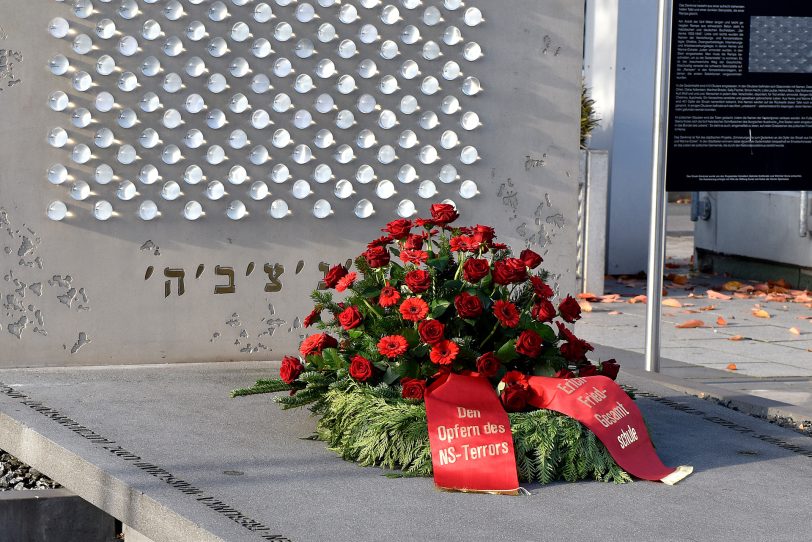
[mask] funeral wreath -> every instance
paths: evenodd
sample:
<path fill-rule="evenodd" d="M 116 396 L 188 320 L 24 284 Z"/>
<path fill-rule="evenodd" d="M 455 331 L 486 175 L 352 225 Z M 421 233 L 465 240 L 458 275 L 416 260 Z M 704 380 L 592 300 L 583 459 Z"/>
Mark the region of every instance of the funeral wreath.
<path fill-rule="evenodd" d="M 313 310 L 304 318 L 303 325 L 316 331 L 301 342 L 298 357 L 284 357 L 278 379 L 259 380 L 253 387 L 232 392 L 234 396 L 289 391 L 275 399 L 284 408 L 308 406 L 319 418 L 317 436 L 348 460 L 400 470 L 405 475 L 430 476 L 433 470 L 423 398 L 428 386 L 449 373 L 487 377 L 509 418 L 520 481 L 547 483 L 561 478 L 570 481 L 587 478 L 618 482 L 631 480 L 591 431 L 577 421 L 556 412 L 531 406 L 528 379 L 536 375 L 564 379 L 601 375 L 615 379 L 620 366 L 612 359 L 595 365 L 586 358 L 593 346 L 575 336 L 569 326 L 580 318 L 581 308 L 573 296 L 558 297 L 547 281 L 549 275 L 540 268 L 542 257 L 528 248 L 515 255 L 508 246 L 499 242 L 492 226 L 456 226 L 459 215 L 451 204 L 434 204 L 428 218 L 393 220 L 354 262 L 353 268 L 338 264 L 328 271 L 319 289 L 312 292 Z"/>

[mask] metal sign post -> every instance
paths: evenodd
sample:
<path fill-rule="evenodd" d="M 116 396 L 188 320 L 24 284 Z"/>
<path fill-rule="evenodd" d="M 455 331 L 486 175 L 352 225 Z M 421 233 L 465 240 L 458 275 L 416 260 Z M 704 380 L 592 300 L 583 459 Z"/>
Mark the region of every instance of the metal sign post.
<path fill-rule="evenodd" d="M 663 278 L 663 269 L 665 254 L 665 239 L 666 195 L 665 184 L 667 131 L 670 53 L 670 32 L 672 0 L 659 0 L 655 73 L 655 87 L 652 168 L 652 181 L 649 256 L 647 275 L 647 310 L 646 333 L 646 370 L 650 372 L 660 372 L 660 349 L 661 309 Z"/>

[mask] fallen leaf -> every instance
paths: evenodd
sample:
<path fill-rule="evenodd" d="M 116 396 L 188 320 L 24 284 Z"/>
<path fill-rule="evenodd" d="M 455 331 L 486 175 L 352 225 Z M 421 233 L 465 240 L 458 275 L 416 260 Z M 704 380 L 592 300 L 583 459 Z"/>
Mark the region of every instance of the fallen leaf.
<path fill-rule="evenodd" d="M 732 371 L 736 371 L 737 369 L 737 365 L 734 363 L 729 363 L 726 368 L 728 370 Z"/>
<path fill-rule="evenodd" d="M 624 314 L 620 311 L 618 311 L 614 310 L 616 311 L 611 311 L 606 314 L 610 315 L 619 315 Z"/>
<path fill-rule="evenodd" d="M 688 329 L 705 327 L 705 323 L 701 320 L 688 320 L 688 321 L 678 324 L 674 327 L 681 329 Z"/>
<path fill-rule="evenodd" d="M 796 303 L 807 303 L 812 302 L 812 296 L 808 295 L 808 293 L 802 293 L 802 294 L 795 296 L 794 300 L 792 300 Z"/>
<path fill-rule="evenodd" d="M 770 288 L 769 284 L 763 283 L 759 283 L 754 286 L 755 291 L 765 292 L 765 293 L 769 292 Z"/>
<path fill-rule="evenodd" d="M 740 341 L 745 339 L 745 337 L 740 335 L 736 335 L 729 338 L 727 339 L 730 341 Z"/>
<path fill-rule="evenodd" d="M 737 292 L 733 294 L 733 297 L 737 299 L 748 299 L 751 297 L 747 294 L 743 294 Z M 764 295 L 766 294 L 762 294 L 760 295 Z"/>
<path fill-rule="evenodd" d="M 728 291 L 736 291 L 740 289 L 743 285 L 741 282 L 735 281 L 730 281 L 725 283 L 722 287 L 723 290 Z"/>
<path fill-rule="evenodd" d="M 680 308 L 682 307 L 682 303 L 676 299 L 670 298 L 667 298 L 663 299 L 662 304 L 664 306 L 676 308 Z"/>
<path fill-rule="evenodd" d="M 719 316 L 716 321 L 717 325 L 721 327 L 727 326 L 727 321 L 721 316 Z"/>
<path fill-rule="evenodd" d="M 679 311 L 684 314 L 698 314 L 700 311 L 695 310 L 691 309 L 686 309 L 686 310 Z"/>
<path fill-rule="evenodd" d="M 686 303 L 682 305 L 685 307 L 693 307 L 696 305 L 693 303 Z"/>
<path fill-rule="evenodd" d="M 724 294 L 721 293 L 714 290 L 707 290 L 707 295 L 709 299 L 726 300 L 731 300 L 732 296 Z"/>
<path fill-rule="evenodd" d="M 768 281 L 768 285 L 780 288 L 787 289 L 791 289 L 791 285 L 783 278 L 781 278 L 775 281 Z"/>
<path fill-rule="evenodd" d="M 688 275 L 669 274 L 666 278 L 674 283 L 679 285 L 683 285 L 687 284 L 688 280 Z"/>
<path fill-rule="evenodd" d="M 622 302 L 622 300 L 620 294 L 607 294 L 609 295 L 600 296 L 599 298 L 601 303 L 618 303 Z"/>
<path fill-rule="evenodd" d="M 709 305 L 698 308 L 701 311 L 712 311 L 716 309 L 716 306 L 714 305 Z"/>
<path fill-rule="evenodd" d="M 758 318 L 770 319 L 771 315 L 766 311 L 762 309 L 754 309 L 752 312 L 753 316 L 757 317 Z"/>
<path fill-rule="evenodd" d="M 801 333 L 799 329 L 795 327 L 792 327 L 788 329 L 790 333 L 796 335 L 801 335 Z"/>
<path fill-rule="evenodd" d="M 633 304 L 642 303 L 647 303 L 647 296 L 645 295 L 639 295 L 632 298 L 627 302 Z"/>
<path fill-rule="evenodd" d="M 583 300 L 579 300 L 578 303 L 582 311 L 588 313 L 592 312 L 592 305 L 587 301 Z"/>
<path fill-rule="evenodd" d="M 589 301 L 594 301 L 598 300 L 598 296 L 592 293 L 588 292 L 583 292 L 585 293 L 581 293 L 577 294 L 577 298 L 582 300 Z"/>

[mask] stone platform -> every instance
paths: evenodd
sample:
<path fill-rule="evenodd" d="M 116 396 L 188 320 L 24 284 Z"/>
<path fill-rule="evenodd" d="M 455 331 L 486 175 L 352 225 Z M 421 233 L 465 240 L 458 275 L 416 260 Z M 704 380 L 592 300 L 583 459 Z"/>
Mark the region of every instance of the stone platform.
<path fill-rule="evenodd" d="M 388 479 L 381 470 L 344 462 L 318 442 L 302 438 L 312 435 L 316 421 L 305 411 L 282 412 L 266 395 L 230 400 L 228 391 L 276 373 L 278 364 L 246 363 L 0 370 L 0 446 L 154 541 L 179 542 L 290 540 L 301 541 L 388 540 L 659 540 L 801 540 L 807 536 L 812 505 L 812 441 L 807 437 L 675 391 L 638 376 L 621 373 L 621 381 L 640 390 L 639 402 L 665 464 L 693 464 L 696 473 L 674 487 L 644 481 L 620 486 L 591 482 L 529 487 L 530 497 L 489 496 L 438 492 L 430 479 Z"/>

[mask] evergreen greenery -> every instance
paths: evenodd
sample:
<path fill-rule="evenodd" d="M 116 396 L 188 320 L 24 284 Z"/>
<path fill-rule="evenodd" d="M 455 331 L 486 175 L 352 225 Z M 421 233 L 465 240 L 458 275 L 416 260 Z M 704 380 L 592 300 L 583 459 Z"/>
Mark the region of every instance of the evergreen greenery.
<path fill-rule="evenodd" d="M 373 387 L 358 384 L 347 377 L 317 382 L 319 373 L 305 373 L 299 378 L 308 381 L 308 387 L 291 396 L 282 394 L 274 399 L 286 409 L 307 405 L 319 418 L 316 435 L 344 459 L 356 462 L 363 466 L 375 466 L 402 471 L 404 476 L 432 476 L 432 466 L 425 407 L 421 401 L 402 399 L 398 388 L 382 385 Z M 588 479 L 618 483 L 631 482 L 631 477 L 615 463 L 606 449 L 593 433 L 576 420 L 549 410 L 509 413 L 520 482 L 545 484 L 558 480 L 574 481 Z M 280 380 L 260 380 L 254 387 L 235 391 L 232 395 L 239 396 L 294 389 Z"/>

